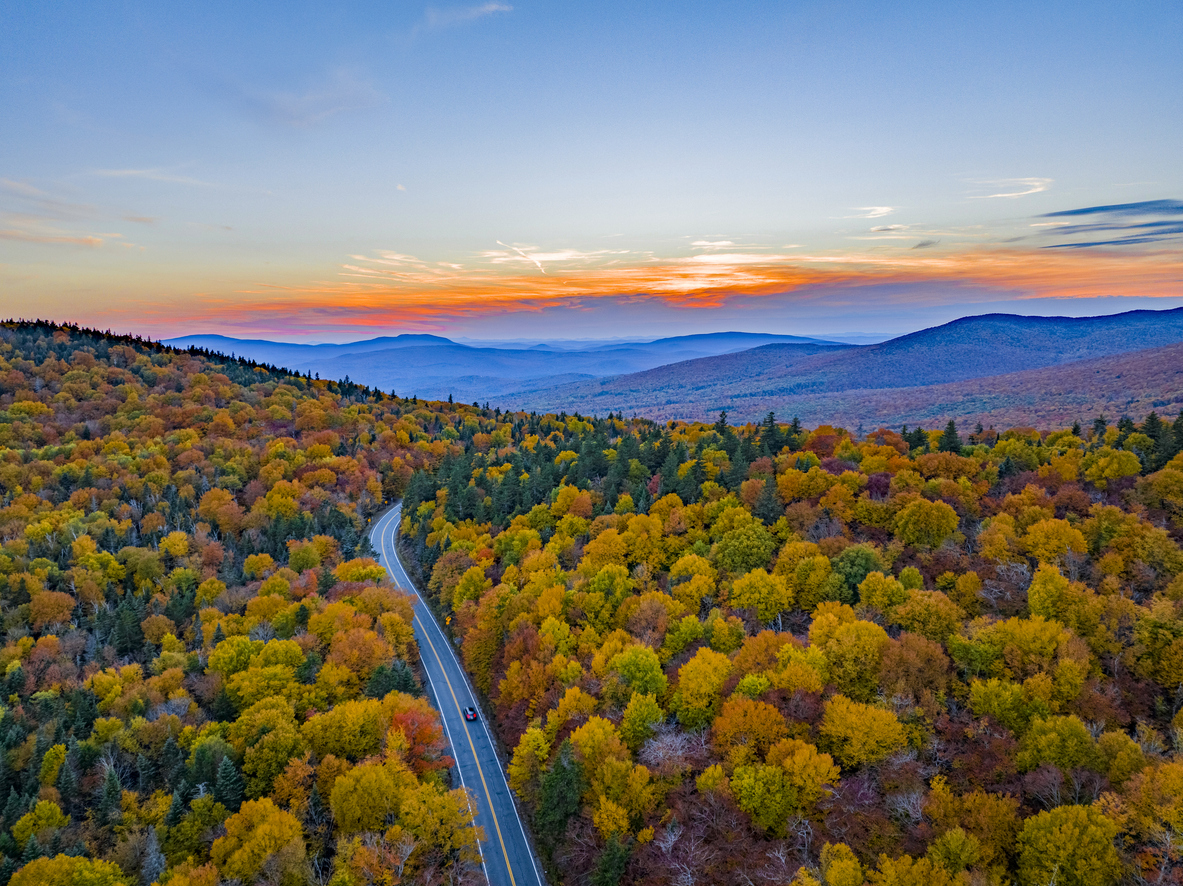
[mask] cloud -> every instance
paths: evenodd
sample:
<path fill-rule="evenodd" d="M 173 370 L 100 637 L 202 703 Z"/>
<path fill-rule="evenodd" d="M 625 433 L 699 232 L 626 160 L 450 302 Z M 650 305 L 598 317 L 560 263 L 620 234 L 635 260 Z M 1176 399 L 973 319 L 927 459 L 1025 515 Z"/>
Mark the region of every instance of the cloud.
<path fill-rule="evenodd" d="M 872 219 L 884 217 L 894 211 L 896 207 L 884 206 L 873 206 L 871 207 L 863 207 L 857 208 L 858 215 L 843 217 L 846 218 Z"/>
<path fill-rule="evenodd" d="M 319 82 L 302 91 L 271 91 L 255 89 L 232 88 L 239 103 L 255 118 L 267 124 L 293 128 L 310 128 L 340 114 L 372 108 L 386 102 L 386 96 L 379 92 L 370 81 L 364 79 L 355 71 L 345 68 L 340 68 L 331 72 Z"/>
<path fill-rule="evenodd" d="M 153 224 L 160 219 L 157 217 L 130 215 L 124 215 L 123 220 L 140 224 Z"/>
<path fill-rule="evenodd" d="M 26 182 L 0 178 L 0 193 L 22 205 L 29 213 L 41 218 L 50 218 L 58 220 L 89 218 L 94 218 L 98 213 L 96 207 L 86 204 L 73 203 L 54 196 Z"/>
<path fill-rule="evenodd" d="M 1054 181 L 1053 179 L 1032 177 L 978 181 L 972 184 L 987 186 L 991 190 L 1002 188 L 1003 190 L 994 193 L 970 195 L 970 199 L 1016 198 L 1046 191 Z"/>
<path fill-rule="evenodd" d="M 906 230 L 911 226 L 899 224 L 893 224 L 889 225 L 872 226 L 869 230 L 874 233 L 891 232 L 897 232 Z"/>
<path fill-rule="evenodd" d="M 692 247 L 699 248 L 722 248 L 731 247 L 735 245 L 733 241 L 725 240 L 712 241 L 708 240 L 699 240 L 691 242 Z"/>
<path fill-rule="evenodd" d="M 1046 213 L 1038 217 L 1045 218 L 1067 217 L 1104 214 L 1125 217 L 1165 215 L 1183 215 L 1183 201 L 1170 199 L 1156 200 L 1122 204 L 1103 205 Z"/>
<path fill-rule="evenodd" d="M 915 250 L 928 248 L 939 244 L 940 240 L 927 239 L 919 242 L 912 247 L 911 248 Z"/>
<path fill-rule="evenodd" d="M 126 169 L 100 169 L 91 171 L 93 175 L 108 178 L 138 178 L 153 181 L 207 188 L 217 188 L 217 185 L 189 177 L 178 175 L 160 168 L 128 168 Z"/>
<path fill-rule="evenodd" d="M 440 9 L 428 7 L 424 15 L 424 27 L 435 30 L 457 26 L 498 13 L 512 12 L 513 7 L 507 4 L 498 2 L 488 2 L 478 5 Z"/>
<path fill-rule="evenodd" d="M 102 238 L 94 235 L 74 236 L 62 234 L 45 233 L 15 229 L 0 229 L 0 239 L 51 245 L 61 245 L 80 246 L 93 248 L 101 246 L 103 242 Z"/>
<path fill-rule="evenodd" d="M 1070 240 L 1045 246 L 1050 249 L 1076 249 L 1094 247 L 1139 245 L 1178 239 L 1183 232 L 1183 201 L 1165 199 L 1123 204 L 1102 205 L 1042 214 L 1039 218 L 1093 218 L 1092 222 L 1084 224 L 1054 223 L 1034 223 L 1032 227 L 1047 227 L 1041 235 L 1061 238 L 1087 236 L 1088 240 Z M 1126 219 L 1153 219 L 1160 216 L 1157 220 L 1127 222 Z M 1110 235 L 1097 239 L 1098 234 Z M 1126 236 L 1112 236 L 1123 232 Z"/>

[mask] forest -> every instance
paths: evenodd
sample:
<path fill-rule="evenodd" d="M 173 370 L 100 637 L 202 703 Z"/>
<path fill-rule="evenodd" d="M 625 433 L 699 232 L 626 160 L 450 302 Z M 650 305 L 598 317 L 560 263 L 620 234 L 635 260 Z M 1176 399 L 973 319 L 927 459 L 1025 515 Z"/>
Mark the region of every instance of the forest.
<path fill-rule="evenodd" d="M 429 469 L 456 447 L 442 430 L 448 416 L 353 385 L 318 381 L 270 367 L 67 327 L 9 323 L 0 327 L 0 602 L 4 696 L 0 709 L 0 883 L 213 886 L 220 883 L 483 883 L 468 796 L 450 784 L 450 760 L 438 714 L 422 695 L 409 596 L 391 586 L 366 541 L 366 522 L 420 469 Z"/>
<path fill-rule="evenodd" d="M 469 798 L 453 785 L 441 721 L 422 693 L 408 595 L 391 586 L 365 537 L 371 519 L 401 498 L 404 560 L 455 639 L 509 761 L 508 772 L 552 882 L 567 884 L 1048 884 L 1183 883 L 1183 419 L 1098 417 L 1070 428 L 881 429 L 867 434 L 776 420 L 744 425 L 529 413 L 407 398 L 213 354 L 42 322 L 0 325 L 0 607 L 5 694 L 0 714 L 0 884 L 481 883 Z"/>

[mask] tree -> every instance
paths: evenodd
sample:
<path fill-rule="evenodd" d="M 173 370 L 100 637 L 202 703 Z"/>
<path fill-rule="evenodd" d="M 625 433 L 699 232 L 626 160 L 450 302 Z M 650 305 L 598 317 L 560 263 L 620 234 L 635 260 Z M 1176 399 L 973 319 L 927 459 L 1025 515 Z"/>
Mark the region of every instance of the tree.
<path fill-rule="evenodd" d="M 1066 886 L 1104 886 L 1118 882 L 1123 870 L 1113 842 L 1119 831 L 1118 825 L 1106 816 L 1095 806 L 1061 806 L 1041 813 L 1026 820 L 1019 836 L 1018 881 L 1026 886 L 1040 886 L 1052 882 Z"/>
<path fill-rule="evenodd" d="M 32 861 L 16 872 L 9 882 L 9 886 L 130 886 L 133 882 L 117 865 L 105 861 L 74 856 L 58 855 L 52 858 L 40 858 Z"/>
<path fill-rule="evenodd" d="M 620 674 L 623 681 L 635 692 L 654 695 L 659 697 L 665 694 L 667 687 L 667 679 L 662 669 L 658 656 L 650 647 L 638 644 L 631 646 L 614 656 L 609 663 L 610 668 Z"/>
<path fill-rule="evenodd" d="M 228 756 L 224 756 L 218 766 L 214 790 L 215 799 L 232 812 L 237 812 L 242 804 L 244 787 L 242 778 L 232 759 Z"/>
<path fill-rule="evenodd" d="M 215 841 L 211 850 L 212 860 L 223 877 L 252 881 L 269 863 L 278 871 L 282 882 L 295 882 L 305 856 L 303 833 L 299 822 L 293 815 L 276 807 L 269 798 L 244 802 L 240 811 L 225 821 L 226 834 Z"/>
<path fill-rule="evenodd" d="M 720 703 L 719 693 L 731 670 L 731 661 L 727 656 L 707 648 L 700 648 L 692 658 L 678 671 L 678 686 L 671 703 L 671 707 L 684 727 L 691 729 L 702 728 L 712 721 Z"/>
<path fill-rule="evenodd" d="M 553 764 L 542 779 L 539 806 L 536 818 L 539 835 L 546 845 L 553 847 L 565 833 L 568 821 L 578 810 L 581 796 L 585 787 L 582 764 L 576 759 L 571 739 L 566 739 L 560 747 Z"/>
<path fill-rule="evenodd" d="M 731 755 L 733 759 L 739 760 L 764 757 L 770 747 L 789 733 L 784 716 L 772 705 L 740 696 L 725 702 L 712 726 L 712 739 L 717 753 L 721 758 Z M 746 752 L 737 754 L 737 750 Z"/>
<path fill-rule="evenodd" d="M 757 568 L 738 578 L 732 586 L 729 602 L 734 609 L 754 609 L 761 621 L 767 623 L 775 620 L 778 615 L 792 606 L 793 599 L 792 594 L 783 578 L 776 574 L 771 575 L 761 568 Z"/>
<path fill-rule="evenodd" d="M 954 420 L 950 419 L 944 431 L 941 436 L 938 451 L 960 454 L 963 444 L 957 430 Z"/>
<path fill-rule="evenodd" d="M 523 734 L 516 747 L 507 770 L 510 786 L 524 802 L 534 804 L 538 800 L 542 777 L 549 758 L 550 744 L 544 731 L 538 727 L 529 727 Z M 634 699 L 646 697 L 634 694 Z"/>
<path fill-rule="evenodd" d="M 655 727 L 663 721 L 666 715 L 658 703 L 655 695 L 634 692 L 624 710 L 620 728 L 621 736 L 630 749 L 635 752 L 654 734 Z"/>
<path fill-rule="evenodd" d="M 939 548 L 957 529 L 960 519 L 954 509 L 943 501 L 932 502 L 922 498 L 917 498 L 905 506 L 897 515 L 895 521 L 895 533 L 897 538 L 905 544 L 928 548 Z"/>
<path fill-rule="evenodd" d="M 854 701 L 837 694 L 826 703 L 820 733 L 825 746 L 843 766 L 850 768 L 881 761 L 906 745 L 906 737 L 903 727 L 891 711 Z"/>

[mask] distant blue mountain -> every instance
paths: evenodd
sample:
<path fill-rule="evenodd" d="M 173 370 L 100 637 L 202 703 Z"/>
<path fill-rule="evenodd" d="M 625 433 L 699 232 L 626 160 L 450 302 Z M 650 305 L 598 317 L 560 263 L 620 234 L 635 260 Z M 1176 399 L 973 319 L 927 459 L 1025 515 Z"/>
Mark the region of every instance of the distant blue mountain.
<path fill-rule="evenodd" d="M 501 342 L 495 347 L 472 342 L 464 344 L 431 334 L 401 334 L 342 344 L 303 344 L 232 338 L 220 335 L 190 335 L 168 340 L 167 344 L 183 348 L 193 346 L 332 378 L 345 378 L 395 392 L 434 398 L 491 399 L 511 390 L 542 388 L 587 379 L 638 372 L 676 362 L 726 354 L 770 344 L 807 344 L 822 348 L 841 347 L 835 343 L 793 336 L 738 332 L 725 332 L 670 337 L 648 342 L 621 342 L 573 341 L 521 343 Z"/>

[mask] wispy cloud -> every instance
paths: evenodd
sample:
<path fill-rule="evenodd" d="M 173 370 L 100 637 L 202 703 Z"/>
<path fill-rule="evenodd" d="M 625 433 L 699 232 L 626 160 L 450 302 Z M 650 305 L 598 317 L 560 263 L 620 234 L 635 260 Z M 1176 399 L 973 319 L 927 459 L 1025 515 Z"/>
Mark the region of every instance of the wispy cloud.
<path fill-rule="evenodd" d="M 215 188 L 219 185 L 182 175 L 159 167 L 152 168 L 96 169 L 91 174 L 106 178 L 135 178 L 159 182 L 184 185 L 205 188 Z"/>
<path fill-rule="evenodd" d="M 1094 220 L 1084 224 L 1058 223 L 1035 223 L 1032 227 L 1045 227 L 1041 234 L 1059 239 L 1085 237 L 1089 239 L 1070 239 L 1044 246 L 1048 249 L 1079 249 L 1095 247 L 1118 247 L 1142 245 L 1177 239 L 1183 234 L 1183 201 L 1164 199 L 1131 203 L 1092 206 L 1043 214 L 1039 218 L 1088 218 Z"/>
<path fill-rule="evenodd" d="M 27 182 L 0 178 L 0 195 L 10 205 L 19 205 L 23 211 L 38 217 L 59 220 L 94 218 L 99 214 L 97 208 L 91 205 L 73 202 L 53 195 Z"/>
<path fill-rule="evenodd" d="M 1017 198 L 1045 191 L 1049 189 L 1054 180 L 1047 178 L 1019 178 L 976 181 L 971 183 L 995 192 L 983 194 L 970 194 L 971 199 Z"/>
<path fill-rule="evenodd" d="M 1046 213 L 1038 217 L 1045 218 L 1069 217 L 1101 214 L 1120 217 L 1171 215 L 1183 215 L 1183 201 L 1170 199 L 1157 200 L 1120 204 L 1103 205 Z"/>
<path fill-rule="evenodd" d="M 893 212 L 896 207 L 884 206 L 872 206 L 870 207 L 861 207 L 854 210 L 859 214 L 843 217 L 854 219 L 874 219 L 883 217 Z"/>
<path fill-rule="evenodd" d="M 339 67 L 302 90 L 267 90 L 255 88 L 230 87 L 237 101 L 252 117 L 266 124 L 292 128 L 311 128 L 341 114 L 369 109 L 385 103 L 388 99 L 371 82 L 355 70 Z"/>
<path fill-rule="evenodd" d="M 697 240 L 692 242 L 692 247 L 702 249 L 709 249 L 733 247 L 735 243 L 729 240 L 719 240 L 715 241 L 707 240 Z"/>
<path fill-rule="evenodd" d="M 0 229 L 0 239 L 50 245 L 57 245 L 78 246 L 94 248 L 102 245 L 103 241 L 102 237 L 91 235 L 72 235 L 61 233 L 52 233 L 15 229 Z"/>
<path fill-rule="evenodd" d="M 911 226 L 899 224 L 892 224 L 890 225 L 886 225 L 874 226 L 869 229 L 874 233 L 895 232 L 906 231 Z"/>
<path fill-rule="evenodd" d="M 929 248 L 938 245 L 940 240 L 927 239 L 919 242 L 910 248 L 914 250 Z"/>
<path fill-rule="evenodd" d="M 498 2 L 487 2 L 482 4 L 459 7 L 450 7 L 442 9 L 428 6 L 424 14 L 424 28 L 436 30 L 465 24 L 495 14 L 512 12 L 513 6 Z"/>

